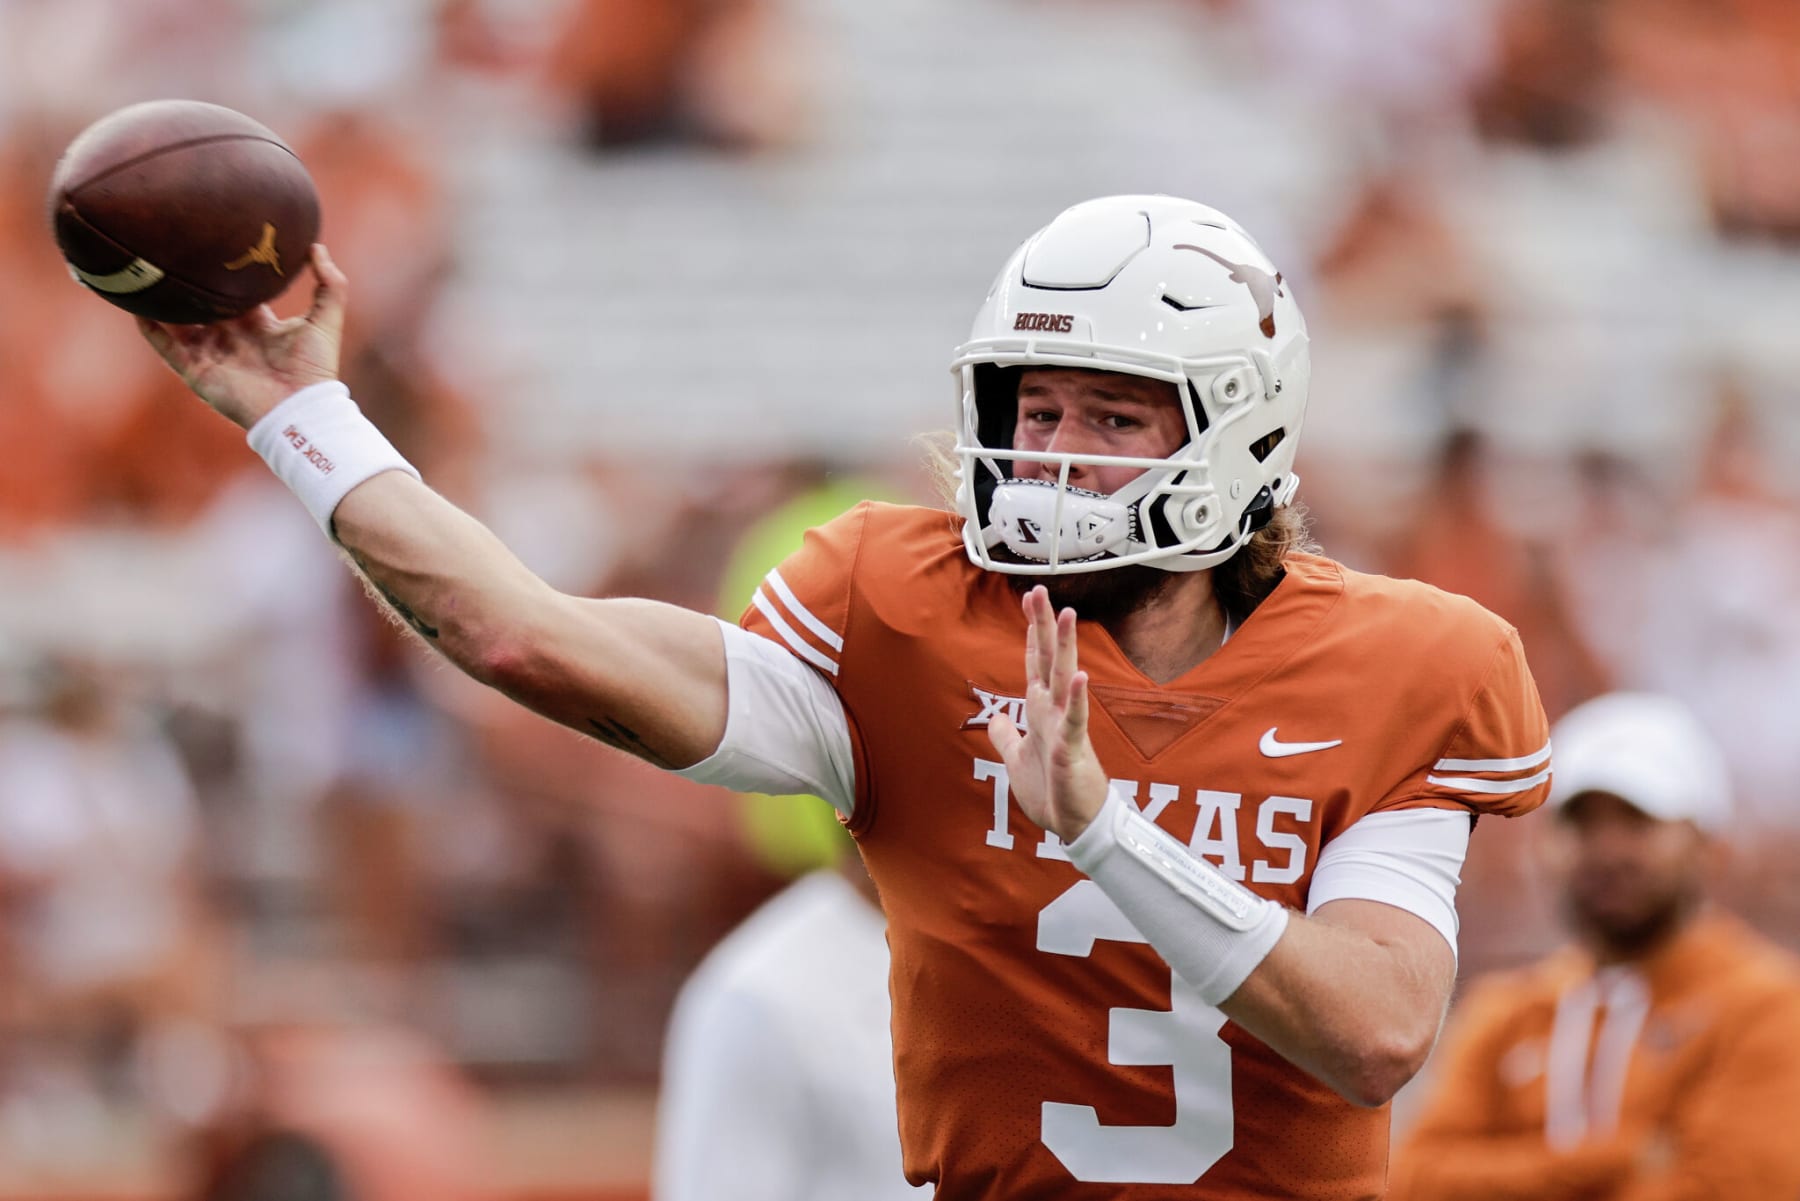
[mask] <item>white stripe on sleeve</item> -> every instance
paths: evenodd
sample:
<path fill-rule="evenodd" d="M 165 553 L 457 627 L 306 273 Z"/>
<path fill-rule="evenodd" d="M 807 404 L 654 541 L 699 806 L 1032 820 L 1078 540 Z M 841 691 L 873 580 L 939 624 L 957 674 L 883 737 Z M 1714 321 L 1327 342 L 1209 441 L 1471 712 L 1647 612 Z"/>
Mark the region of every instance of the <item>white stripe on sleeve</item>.
<path fill-rule="evenodd" d="M 827 625 L 808 610 L 786 584 L 777 569 L 771 569 L 765 577 L 765 581 L 788 610 L 808 629 L 818 636 L 830 649 L 842 653 L 844 640 Z"/>
<path fill-rule="evenodd" d="M 1454 901 L 1471 832 L 1470 814 L 1459 810 L 1426 808 L 1372 813 L 1364 816 L 1323 848 L 1309 887 L 1306 912 L 1311 913 L 1332 900 L 1350 899 L 1371 900 L 1391 905 L 1420 917 L 1439 931 L 1456 953 L 1458 924 Z"/>
<path fill-rule="evenodd" d="M 1538 768 L 1548 761 L 1552 754 L 1552 744 L 1547 742 L 1539 751 L 1527 756 L 1508 759 L 1442 759 L 1435 765 L 1434 770 L 1441 771 L 1481 773 L 1504 773 Z"/>
<path fill-rule="evenodd" d="M 1512 780 L 1487 780 L 1471 777 L 1448 777 L 1432 775 L 1427 777 L 1427 783 L 1452 790 L 1490 795 L 1512 795 L 1525 792 L 1549 780 L 1552 774 L 1550 768 L 1530 777 Z"/>
<path fill-rule="evenodd" d="M 852 811 L 855 793 L 854 764 L 848 719 L 839 696 L 827 680 L 777 643 L 720 620 L 727 660 L 728 712 L 726 732 L 719 746 L 709 758 L 676 773 L 698 782 L 776 795 L 809 794 L 821 796 L 847 817 Z"/>
<path fill-rule="evenodd" d="M 753 596 L 753 604 L 764 616 L 794 653 L 817 667 L 834 675 L 838 673 L 837 663 L 811 645 L 784 619 L 760 588 Z"/>

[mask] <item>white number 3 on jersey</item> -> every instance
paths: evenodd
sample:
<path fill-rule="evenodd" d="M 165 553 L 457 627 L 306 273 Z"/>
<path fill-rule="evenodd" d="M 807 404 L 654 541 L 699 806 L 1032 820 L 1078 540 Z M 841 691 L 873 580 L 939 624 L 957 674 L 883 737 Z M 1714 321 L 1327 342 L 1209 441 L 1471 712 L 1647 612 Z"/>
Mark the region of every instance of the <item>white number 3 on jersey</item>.
<path fill-rule="evenodd" d="M 1195 1182 L 1234 1147 L 1230 1048 L 1218 1035 L 1226 1019 L 1218 1009 L 1204 1004 L 1183 981 L 1171 972 L 1171 1010 L 1111 1009 L 1107 1057 L 1112 1064 L 1137 1066 L 1172 1065 L 1177 1116 L 1171 1126 L 1102 1125 L 1093 1106 L 1045 1101 L 1042 1106 L 1041 1139 L 1076 1180 L 1087 1182 L 1188 1184 Z M 1099 940 L 1139 943 L 1147 942 L 1094 882 L 1082 879 L 1040 911 L 1036 947 L 1047 953 L 1086 958 Z"/>

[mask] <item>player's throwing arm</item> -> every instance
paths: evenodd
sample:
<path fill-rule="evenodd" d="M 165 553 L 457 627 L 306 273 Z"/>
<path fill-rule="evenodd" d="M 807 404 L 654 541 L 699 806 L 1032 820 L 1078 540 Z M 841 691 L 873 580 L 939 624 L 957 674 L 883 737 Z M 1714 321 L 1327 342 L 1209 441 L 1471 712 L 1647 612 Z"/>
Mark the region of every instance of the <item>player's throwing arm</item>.
<path fill-rule="evenodd" d="M 722 738 L 726 716 L 725 659 L 718 627 L 710 617 L 645 599 L 593 600 L 562 595 L 533 574 L 485 527 L 431 490 L 356 406 L 336 376 L 349 282 L 321 244 L 312 248 L 310 266 L 317 284 L 309 313 L 282 321 L 265 305 L 242 317 L 203 325 L 174 325 L 138 318 L 139 327 L 153 348 L 209 406 L 248 431 L 251 443 L 355 563 L 371 586 L 413 631 L 470 675 L 546 716 L 663 767 L 684 767 L 707 757 Z"/>

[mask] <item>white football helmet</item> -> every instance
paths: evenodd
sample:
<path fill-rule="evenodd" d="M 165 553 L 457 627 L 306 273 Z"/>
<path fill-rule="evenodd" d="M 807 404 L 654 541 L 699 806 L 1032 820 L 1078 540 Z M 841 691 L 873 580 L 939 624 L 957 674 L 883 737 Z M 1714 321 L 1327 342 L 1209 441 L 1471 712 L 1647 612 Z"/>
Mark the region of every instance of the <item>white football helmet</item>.
<path fill-rule="evenodd" d="M 1095 571 L 1139 562 L 1175 572 L 1211 568 L 1230 558 L 1298 489 L 1293 464 L 1309 386 L 1310 360 L 1304 320 L 1281 275 L 1247 233 L 1225 214 L 1195 202 L 1162 196 L 1115 196 L 1076 204 L 1024 243 L 1002 269 L 951 367 L 959 382 L 958 501 L 969 556 L 983 568 L 1005 573 L 1040 575 Z M 1167 459 L 1015 451 L 1016 392 L 1022 367 L 1073 367 L 1133 374 L 1174 383 L 1183 406 L 1190 441 Z M 1144 468 L 1142 473 L 1110 497 L 1068 485 L 1069 469 L 1075 463 Z M 1016 478 L 1012 464 L 1019 459 L 1060 465 L 1055 481 Z"/>

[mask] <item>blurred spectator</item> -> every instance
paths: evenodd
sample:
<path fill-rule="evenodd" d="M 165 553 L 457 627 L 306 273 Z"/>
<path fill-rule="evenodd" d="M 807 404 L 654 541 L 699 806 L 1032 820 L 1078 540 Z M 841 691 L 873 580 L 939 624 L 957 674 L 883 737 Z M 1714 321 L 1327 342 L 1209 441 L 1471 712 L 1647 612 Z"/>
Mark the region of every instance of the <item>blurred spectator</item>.
<path fill-rule="evenodd" d="M 1317 275 L 1337 320 L 1362 325 L 1388 323 L 1478 322 L 1484 299 L 1482 279 L 1461 235 L 1446 215 L 1440 189 L 1429 171 L 1395 168 L 1372 178 L 1342 214 L 1318 260 Z"/>
<path fill-rule="evenodd" d="M 346 330 L 346 358 L 353 362 L 384 342 L 405 345 L 416 339 L 449 263 L 448 216 L 441 169 L 428 135 L 383 119 L 380 109 L 334 108 L 315 114 L 288 134 L 318 188 L 324 220 L 322 236 L 345 271 L 357 273 L 359 316 Z M 304 305 L 307 293 L 301 286 L 287 298 L 288 308 Z"/>
<path fill-rule="evenodd" d="M 1337 219 L 1318 259 L 1316 288 L 1320 350 L 1345 366 L 1331 404 L 1314 406 L 1307 415 L 1309 433 L 1324 434 L 1306 453 L 1306 494 L 1329 499 L 1317 516 L 1319 535 L 1336 556 L 1378 568 L 1411 514 L 1421 511 L 1420 491 L 1430 489 L 1428 458 L 1470 405 L 1473 382 L 1489 349 L 1488 281 L 1446 204 L 1442 182 L 1425 168 L 1395 167 L 1368 180 Z"/>
<path fill-rule="evenodd" d="M 235 89 L 257 73 L 245 54 L 244 34 L 253 5 L 239 0 L 147 0 L 122 6 L 113 0 L 58 0 L 52 4 L 26 0 L 5 0 L 0 3 L 0 104 L 11 98 L 25 111 L 84 115 L 88 120 L 116 106 L 160 95 L 212 99 L 220 89 Z"/>
<path fill-rule="evenodd" d="M 1478 130 L 1487 137 L 1548 150 L 1560 150 L 1587 145 L 1609 131 L 1617 87 L 1605 35 L 1605 18 L 1612 0 L 1513 0 L 1504 7 L 1499 32 L 1499 55 L 1490 75 L 1476 86 L 1472 106 Z"/>
<path fill-rule="evenodd" d="M 1457 101 L 1494 55 L 1493 0 L 1466 0 L 1452 7 L 1429 0 L 1367 0 L 1351 6 L 1327 0 L 1235 0 L 1234 6 L 1256 34 L 1262 59 L 1284 63 L 1284 85 L 1301 89 L 1322 104 L 1334 107 L 1333 119 L 1343 123 L 1379 121 L 1414 134 L 1462 120 Z"/>
<path fill-rule="evenodd" d="M 1715 424 L 1686 480 L 1661 478 L 1656 492 L 1640 491 L 1613 507 L 1612 521 L 1589 519 L 1579 526 L 1582 549 L 1572 560 L 1585 629 L 1608 654 L 1610 673 L 1624 685 L 1661 691 L 1689 699 L 1726 750 L 1745 824 L 1762 830 L 1800 827 L 1800 745 L 1790 735 L 1793 714 L 1800 705 L 1800 512 L 1780 488 L 1784 475 L 1752 411 L 1728 394 L 1715 409 Z"/>
<path fill-rule="evenodd" d="M 1715 221 L 1724 233 L 1781 238 L 1791 243 L 1800 238 L 1800 129 L 1793 116 L 1800 103 L 1800 9 L 1782 0 L 1615 0 L 1607 6 L 1606 34 L 1621 80 L 1688 128 Z"/>
<path fill-rule="evenodd" d="M 161 1013 L 191 1013 L 209 1008 L 217 979 L 198 870 L 201 851 L 194 792 L 184 766 L 168 740 L 100 665 L 62 662 L 41 671 L 39 713 L 0 724 L 0 891 L 14 953 L 8 981 L 10 1000 L 34 1010 L 37 1022 L 54 1025 L 123 1020 L 130 1025 Z"/>
<path fill-rule="evenodd" d="M 1506 471 L 1483 436 L 1471 429 L 1456 429 L 1444 440 L 1428 492 L 1416 509 L 1416 522 L 1404 532 L 1390 554 L 1390 566 L 1399 575 L 1423 580 L 1475 600 L 1518 627 L 1546 711 L 1554 717 L 1605 688 L 1606 675 L 1571 617 L 1549 544 L 1525 537 L 1498 518 L 1497 507 L 1506 503 Z"/>
<path fill-rule="evenodd" d="M 39 670 L 37 708 L 0 721 L 0 1048 L 0 1146 L 25 1132 L 28 1145 L 4 1145 L 0 1158 L 23 1164 L 60 1157 L 57 1128 L 82 1112 L 145 1102 L 133 1069 L 138 1055 L 167 1031 L 214 1015 L 223 1001 L 226 942 L 201 878 L 201 834 L 192 785 L 171 743 L 118 683 L 118 673 L 94 664 L 61 661 Z"/>
<path fill-rule="evenodd" d="M 1588 703 L 1557 725 L 1549 857 L 1576 945 L 1526 970 L 1481 983 L 1459 1009 L 1437 1058 L 1432 1097 L 1394 1164 L 1394 1201 L 1551 1201 L 1596 1198 L 1638 1201 L 1707 1196 L 1746 1201 L 1782 1201 L 1800 1193 L 1800 1147 L 1791 1134 L 1800 1114 L 1800 963 L 1705 902 L 1713 845 L 1730 821 L 1728 776 L 1718 747 L 1679 703 L 1651 694 L 1618 693 Z"/>
<path fill-rule="evenodd" d="M 359 958 L 405 971 L 422 993 L 424 970 L 446 950 L 446 937 L 460 899 L 496 904 L 485 885 L 517 869 L 508 823 L 493 814 L 498 802 L 461 749 L 461 731 L 420 691 L 416 649 L 378 609 L 356 606 L 357 657 L 363 670 L 348 716 L 344 771 L 326 798 L 322 816 L 327 827 L 328 859 L 345 947 Z"/>
<path fill-rule="evenodd" d="M 486 1152 L 481 1136 L 482 1103 L 438 1049 L 409 1030 L 380 1024 L 327 1020 L 252 1026 L 240 1032 L 235 1091 L 203 1135 L 203 1167 L 195 1201 L 464 1201 L 484 1199 Z"/>
<path fill-rule="evenodd" d="M 435 15 L 437 54 L 443 62 L 473 71 L 502 76 L 528 68 L 534 57 L 533 37 L 554 18 L 554 9 L 534 7 L 523 11 L 504 0 L 440 0 Z"/>
<path fill-rule="evenodd" d="M 669 1030 L 658 1119 L 655 1195 L 659 1201 L 695 1201 L 728 1196 L 746 1201 L 871 1201 L 924 1195 L 903 1180 L 898 1135 L 887 985 L 888 959 L 883 922 L 872 883 L 853 854 L 845 854 L 838 869 L 813 872 L 777 895 L 713 950 L 682 989 Z"/>
<path fill-rule="evenodd" d="M 549 64 L 550 82 L 581 110 L 588 142 L 601 151 L 654 143 L 694 142 L 732 149 L 752 149 L 792 141 L 799 133 L 802 105 L 797 68 L 798 46 L 779 0 L 576 0 Z"/>

